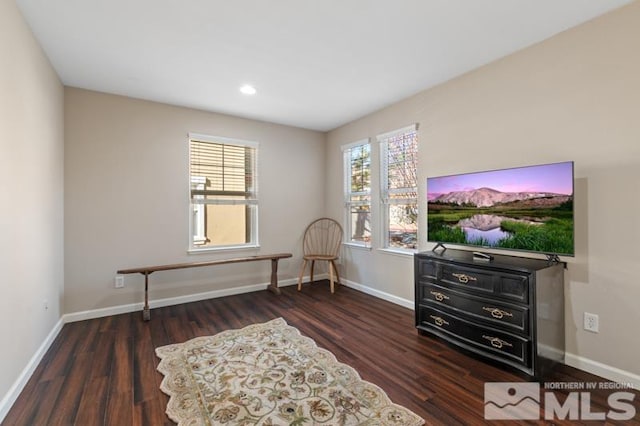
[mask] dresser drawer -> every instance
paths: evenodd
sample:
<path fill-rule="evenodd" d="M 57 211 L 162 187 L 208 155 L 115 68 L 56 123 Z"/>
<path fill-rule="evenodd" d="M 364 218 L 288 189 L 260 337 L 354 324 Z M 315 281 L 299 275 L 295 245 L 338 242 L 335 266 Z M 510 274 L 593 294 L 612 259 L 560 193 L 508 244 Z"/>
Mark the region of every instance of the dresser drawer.
<path fill-rule="evenodd" d="M 441 247 L 440 251 L 435 251 L 417 253 L 414 260 L 415 324 L 421 333 L 434 335 L 470 353 L 520 371 L 538 380 L 549 376 L 555 365 L 564 361 L 565 323 L 561 309 L 564 304 L 564 270 L 567 266 L 560 262 L 494 254 L 490 260 L 478 260 L 472 251 Z M 541 351 L 541 347 L 551 347 L 552 351 Z"/>
<path fill-rule="evenodd" d="M 415 268 L 416 278 L 420 280 L 428 279 L 431 280 L 437 280 L 437 263 L 430 261 L 420 259 L 416 259 Z"/>
<path fill-rule="evenodd" d="M 439 279 L 442 284 L 456 288 L 462 288 L 466 291 L 472 291 L 478 294 L 489 294 L 498 296 L 524 303 L 528 303 L 528 287 L 529 277 L 526 275 L 516 275 L 493 270 L 486 270 L 479 268 L 470 268 L 453 264 L 442 264 Z"/>
<path fill-rule="evenodd" d="M 419 303 L 433 305 L 436 307 L 454 310 L 456 315 L 468 315 L 474 320 L 480 319 L 489 322 L 495 326 L 523 334 L 529 334 L 529 309 L 524 306 L 513 305 L 508 303 L 475 296 L 430 284 L 421 284 L 419 288 Z"/>
<path fill-rule="evenodd" d="M 418 328 L 432 332 L 460 345 L 476 352 L 480 352 L 494 358 L 498 357 L 507 360 L 515 361 L 519 364 L 529 367 L 531 366 L 530 360 L 531 344 L 530 340 L 476 324 L 432 307 L 424 305 L 420 307 Z"/>

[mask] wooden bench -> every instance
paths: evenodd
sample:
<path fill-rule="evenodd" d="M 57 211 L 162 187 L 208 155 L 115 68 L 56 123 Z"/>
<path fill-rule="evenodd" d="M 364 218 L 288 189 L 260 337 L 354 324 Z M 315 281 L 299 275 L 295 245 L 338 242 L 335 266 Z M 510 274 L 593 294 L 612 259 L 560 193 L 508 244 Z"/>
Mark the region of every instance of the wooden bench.
<path fill-rule="evenodd" d="M 291 253 L 277 253 L 279 254 L 264 255 L 209 261 L 194 262 L 162 265 L 144 267 L 118 270 L 116 274 L 130 274 L 139 273 L 145 276 L 145 290 L 143 314 L 143 320 L 147 321 L 150 320 L 150 312 L 148 300 L 148 295 L 149 275 L 154 272 L 188 268 L 209 266 L 236 263 L 266 260 L 271 260 L 272 269 L 270 286 L 269 284 L 268 289 L 276 294 L 280 294 L 280 290 L 278 286 L 277 274 L 278 262 L 281 259 L 293 257 Z"/>

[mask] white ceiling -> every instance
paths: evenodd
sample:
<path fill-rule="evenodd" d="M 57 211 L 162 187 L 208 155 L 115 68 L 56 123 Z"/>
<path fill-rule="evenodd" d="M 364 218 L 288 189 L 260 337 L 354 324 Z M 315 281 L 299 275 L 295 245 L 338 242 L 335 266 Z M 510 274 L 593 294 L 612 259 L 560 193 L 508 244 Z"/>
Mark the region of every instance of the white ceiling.
<path fill-rule="evenodd" d="M 329 130 L 530 45 L 631 1 L 627 0 L 16 0 L 27 20 L 65 85 L 77 87 L 323 131 Z M 253 98 L 239 93 L 239 87 L 245 83 L 253 84 L 259 92 Z"/>

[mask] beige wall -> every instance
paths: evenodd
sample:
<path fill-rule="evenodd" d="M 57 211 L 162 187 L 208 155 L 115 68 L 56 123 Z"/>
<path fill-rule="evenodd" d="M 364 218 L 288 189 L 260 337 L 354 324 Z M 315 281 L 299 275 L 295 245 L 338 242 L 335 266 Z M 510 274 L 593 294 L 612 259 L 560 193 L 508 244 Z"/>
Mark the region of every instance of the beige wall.
<path fill-rule="evenodd" d="M 0 339 L 4 344 L 0 366 L 0 400 L 8 396 L 11 387 L 60 319 L 63 276 L 63 88 L 54 71 L 29 30 L 13 0 L 1 0 L 0 5 L 0 193 L 1 197 L 0 222 Z M 48 300 L 48 310 L 44 309 L 44 299 Z M 0 420 L 4 414 L 0 403 Z"/>
<path fill-rule="evenodd" d="M 420 206 L 423 213 L 426 207 L 426 177 L 439 175 L 568 160 L 575 160 L 576 196 L 576 257 L 569 260 L 566 284 L 566 312 L 567 350 L 572 354 L 640 375 L 640 342 L 633 328 L 640 323 L 640 282 L 636 277 L 640 259 L 638 248 L 640 233 L 637 216 L 640 209 L 640 57 L 640 1 L 527 49 L 410 98 L 330 132 L 327 147 L 327 203 L 330 216 L 342 217 L 342 167 L 340 145 L 419 122 L 419 158 Z M 402 298 L 413 300 L 412 260 L 372 250 L 344 249 L 348 261 L 344 274 L 349 279 Z M 583 311 L 600 315 L 600 334 L 582 331 Z M 432 248 L 426 243 L 425 214 L 420 217 L 420 249 Z M 380 216 L 376 207 L 373 219 Z"/>
<path fill-rule="evenodd" d="M 157 264 L 175 263 L 281 252 L 294 252 L 294 258 L 281 261 L 280 279 L 294 278 L 300 265 L 301 237 L 307 224 L 323 212 L 325 137 L 322 133 L 78 89 L 65 88 L 65 312 L 70 313 L 142 302 L 142 275 L 125 276 L 125 289 L 114 289 L 113 279 L 118 269 Z M 189 232 L 188 132 L 205 134 L 259 142 L 258 167 L 260 249 L 210 254 L 187 255 Z M 269 282 L 270 262 L 264 262 L 155 273 L 151 278 L 150 299 L 168 298 L 215 290 Z"/>
<path fill-rule="evenodd" d="M 0 338 L 13 345 L 3 354 L 0 370 L 0 396 L 6 395 L 64 312 L 69 313 L 141 302 L 141 276 L 127 276 L 125 289 L 112 288 L 116 269 L 150 264 L 201 260 L 291 250 L 296 257 L 281 264 L 280 278 L 295 277 L 299 264 L 301 235 L 307 223 L 320 215 L 343 218 L 341 145 L 419 122 L 421 207 L 426 207 L 424 182 L 427 176 L 564 160 L 576 160 L 576 196 L 577 256 L 569 261 L 567 276 L 567 314 L 568 352 L 639 374 L 640 342 L 629 327 L 640 323 L 637 242 L 640 238 L 635 212 L 640 210 L 638 187 L 640 180 L 640 78 L 639 2 L 340 128 L 326 135 L 316 132 L 81 90 L 62 86 L 12 0 L 2 0 L 0 6 L 0 180 L 3 207 L 0 211 L 0 267 L 4 274 L 0 290 Z M 260 250 L 217 254 L 188 255 L 187 135 L 192 132 L 260 141 Z M 270 274 L 268 263 L 160 273 L 152 276 L 152 300 L 265 282 Z M 344 249 L 345 278 L 407 300 L 413 300 L 412 258 L 368 250 Z M 600 314 L 600 334 L 581 331 L 583 311 Z M 427 250 L 424 215 L 421 219 L 420 245 Z M 374 203 L 374 218 L 380 213 Z"/>

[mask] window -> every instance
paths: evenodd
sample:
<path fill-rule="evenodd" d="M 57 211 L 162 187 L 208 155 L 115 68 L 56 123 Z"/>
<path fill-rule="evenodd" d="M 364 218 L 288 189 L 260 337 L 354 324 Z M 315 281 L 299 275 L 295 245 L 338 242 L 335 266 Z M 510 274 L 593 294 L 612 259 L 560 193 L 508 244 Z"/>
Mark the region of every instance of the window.
<path fill-rule="evenodd" d="M 417 124 L 406 128 L 378 136 L 377 139 L 380 143 L 381 165 L 381 191 L 383 248 L 400 249 L 417 249 L 417 222 L 418 214 L 417 191 Z"/>
<path fill-rule="evenodd" d="M 369 247 L 371 240 L 371 146 L 367 140 L 354 143 L 343 147 L 344 157 L 345 208 L 346 213 L 345 242 Z"/>
<path fill-rule="evenodd" d="M 258 206 L 256 170 L 257 166 L 257 143 L 201 135 L 189 134 L 190 180 L 190 249 L 195 250 L 246 247 L 257 247 L 257 210 Z"/>

